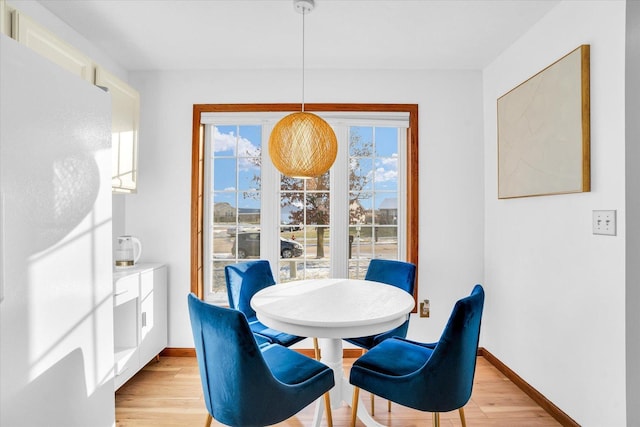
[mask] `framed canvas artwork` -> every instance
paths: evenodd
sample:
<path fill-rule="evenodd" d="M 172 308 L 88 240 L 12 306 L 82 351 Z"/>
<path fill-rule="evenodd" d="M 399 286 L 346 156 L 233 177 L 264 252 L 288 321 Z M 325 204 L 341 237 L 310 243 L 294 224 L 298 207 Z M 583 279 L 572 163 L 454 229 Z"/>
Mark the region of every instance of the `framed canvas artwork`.
<path fill-rule="evenodd" d="M 497 100 L 498 138 L 498 199 L 522 197 L 585 192 L 590 191 L 590 83 L 589 76 L 590 52 L 589 45 L 582 45 L 513 89 Z"/>

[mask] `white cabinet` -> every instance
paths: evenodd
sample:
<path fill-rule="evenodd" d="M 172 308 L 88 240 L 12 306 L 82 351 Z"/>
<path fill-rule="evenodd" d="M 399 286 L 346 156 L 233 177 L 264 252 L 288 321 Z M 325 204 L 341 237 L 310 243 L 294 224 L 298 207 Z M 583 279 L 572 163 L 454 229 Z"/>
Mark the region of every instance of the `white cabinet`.
<path fill-rule="evenodd" d="M 114 350 L 115 356 L 114 373 L 116 390 L 162 351 L 167 346 L 167 277 L 166 266 L 159 264 L 139 264 L 125 270 L 116 270 L 113 275 L 114 287 Z"/>
<path fill-rule="evenodd" d="M 117 193 L 134 193 L 137 189 L 137 158 L 140 99 L 137 91 L 98 65 L 95 76 L 95 85 L 107 87 L 112 97 L 112 192 Z"/>

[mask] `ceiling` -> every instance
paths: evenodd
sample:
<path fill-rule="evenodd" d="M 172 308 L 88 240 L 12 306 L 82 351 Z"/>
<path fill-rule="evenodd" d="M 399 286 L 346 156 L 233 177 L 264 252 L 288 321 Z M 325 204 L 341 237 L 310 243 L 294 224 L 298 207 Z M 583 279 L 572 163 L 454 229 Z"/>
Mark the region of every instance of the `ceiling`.
<path fill-rule="evenodd" d="M 300 68 L 302 63 L 302 15 L 294 11 L 293 0 L 39 0 L 43 5 L 128 70 L 231 69 L 264 68 Z M 482 69 L 557 4 L 560 0 L 316 0 L 316 6 L 311 14 L 305 16 L 305 68 L 386 69 Z"/>

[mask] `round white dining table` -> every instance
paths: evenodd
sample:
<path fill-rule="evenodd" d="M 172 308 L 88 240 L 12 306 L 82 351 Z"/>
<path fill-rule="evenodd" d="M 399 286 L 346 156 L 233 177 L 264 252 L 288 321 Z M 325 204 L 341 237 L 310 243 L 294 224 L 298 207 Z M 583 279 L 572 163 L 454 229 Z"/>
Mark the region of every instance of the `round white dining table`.
<path fill-rule="evenodd" d="M 393 286 L 377 282 L 353 279 L 311 279 L 289 282 L 270 286 L 256 293 L 251 300 L 251 305 L 260 321 L 267 326 L 294 335 L 318 338 L 321 350 L 321 361 L 334 370 L 335 386 L 331 391 L 331 406 L 336 409 L 344 402 L 350 406 L 353 388 L 343 373 L 342 339 L 373 335 L 391 330 L 406 321 L 415 303 L 413 297 L 405 291 Z M 367 411 L 365 405 L 359 404 L 357 415 L 365 425 L 379 425 Z M 313 425 L 319 427 L 324 407 L 321 398 L 316 408 Z"/>

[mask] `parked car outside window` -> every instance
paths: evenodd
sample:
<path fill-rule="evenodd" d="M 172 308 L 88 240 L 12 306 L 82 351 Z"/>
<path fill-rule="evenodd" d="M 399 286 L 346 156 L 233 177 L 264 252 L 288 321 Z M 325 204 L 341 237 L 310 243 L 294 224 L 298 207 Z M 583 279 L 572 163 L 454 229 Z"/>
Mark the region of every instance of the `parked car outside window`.
<path fill-rule="evenodd" d="M 236 255 L 236 245 L 237 247 L 237 254 L 238 258 L 245 258 L 254 256 L 260 256 L 260 233 L 238 233 L 231 249 L 231 254 Z M 303 253 L 303 246 L 298 242 L 280 237 L 280 254 L 282 258 L 300 257 Z"/>

